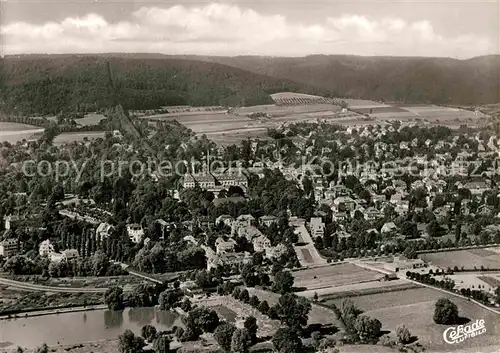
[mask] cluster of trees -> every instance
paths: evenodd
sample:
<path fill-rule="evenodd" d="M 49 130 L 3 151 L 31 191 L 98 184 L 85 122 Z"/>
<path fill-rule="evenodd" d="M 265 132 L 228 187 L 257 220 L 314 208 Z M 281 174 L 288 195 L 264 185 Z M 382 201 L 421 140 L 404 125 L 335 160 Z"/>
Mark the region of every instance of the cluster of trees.
<path fill-rule="evenodd" d="M 350 299 L 346 299 L 341 302 L 340 308 L 333 306 L 332 308 L 338 320 L 339 320 L 345 325 L 347 336 L 347 340 L 353 342 L 376 343 L 380 337 L 382 324 L 379 320 L 361 314 L 363 313 Z"/>
<path fill-rule="evenodd" d="M 444 280 L 439 280 L 433 277 L 432 274 L 423 274 L 416 272 L 407 271 L 406 276 L 411 279 L 416 281 L 431 285 L 451 291 L 453 290 L 455 286 L 455 282 L 452 280 L 448 278 L 442 279 Z"/>
<path fill-rule="evenodd" d="M 2 97 L 2 111 L 23 114 L 56 114 L 62 111 L 96 111 L 121 102 L 129 109 L 141 110 L 146 109 L 156 109 L 166 106 L 190 105 L 199 106 L 227 105 L 232 106 L 269 104 L 273 102 L 268 92 L 281 91 L 284 85 L 291 86 L 296 90 L 305 89 L 301 85 L 282 80 L 260 75 L 218 64 L 196 61 L 166 58 L 129 58 L 85 56 L 71 57 L 47 57 L 2 58 L 4 70 L 5 88 Z M 65 64 L 65 70 L 58 69 Z M 31 77 L 28 81 L 20 78 Z"/>
<path fill-rule="evenodd" d="M 448 299 L 446 298 L 440 298 L 435 304 L 435 308 L 433 318 L 434 322 L 438 324 L 444 324 L 448 325 L 457 323 L 459 320 L 459 313 L 457 305 Z"/>
<path fill-rule="evenodd" d="M 118 343 L 119 353 L 133 353 L 142 352 L 147 342 L 152 343 L 153 345 L 153 351 L 156 353 L 169 353 L 171 340 L 170 336 L 165 332 L 158 332 L 154 326 L 148 324 L 141 328 L 141 336 L 137 336 L 129 329 L 125 330 L 124 333 L 119 336 Z"/>

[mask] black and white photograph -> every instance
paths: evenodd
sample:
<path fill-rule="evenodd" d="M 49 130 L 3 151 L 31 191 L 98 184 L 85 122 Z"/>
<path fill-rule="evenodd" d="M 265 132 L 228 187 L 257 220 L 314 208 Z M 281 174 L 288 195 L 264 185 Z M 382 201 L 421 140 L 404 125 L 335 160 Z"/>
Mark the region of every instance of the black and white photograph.
<path fill-rule="evenodd" d="M 500 353 L 500 0 L 0 0 L 0 353 Z"/>

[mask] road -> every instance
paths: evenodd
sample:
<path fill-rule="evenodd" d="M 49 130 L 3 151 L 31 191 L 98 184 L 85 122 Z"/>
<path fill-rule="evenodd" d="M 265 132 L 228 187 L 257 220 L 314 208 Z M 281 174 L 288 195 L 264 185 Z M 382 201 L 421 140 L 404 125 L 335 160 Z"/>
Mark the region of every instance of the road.
<path fill-rule="evenodd" d="M 311 237 L 304 223 L 295 228 L 295 233 L 298 234 L 299 240 L 300 246 L 294 245 L 294 249 L 300 262 L 303 267 L 320 266 L 326 265 L 327 261 L 322 257 L 317 250 Z"/>
<path fill-rule="evenodd" d="M 66 287 L 56 287 L 40 285 L 22 282 L 17 281 L 3 278 L 0 278 L 0 285 L 4 285 L 16 289 L 31 291 L 39 291 L 57 293 L 102 293 L 106 292 L 107 288 L 92 288 L 84 287 L 80 288 Z"/>

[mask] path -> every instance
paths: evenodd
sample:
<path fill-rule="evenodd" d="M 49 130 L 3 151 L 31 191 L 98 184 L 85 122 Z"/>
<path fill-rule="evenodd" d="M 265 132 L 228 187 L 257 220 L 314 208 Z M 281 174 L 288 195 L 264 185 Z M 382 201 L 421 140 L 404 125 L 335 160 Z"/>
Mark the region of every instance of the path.
<path fill-rule="evenodd" d="M 102 293 L 106 292 L 107 288 L 93 288 L 83 287 L 79 288 L 69 287 L 59 287 L 47 286 L 29 283 L 12 280 L 4 278 L 0 278 L 0 284 L 17 289 L 33 291 L 40 291 L 56 293 Z"/>
<path fill-rule="evenodd" d="M 492 308 L 481 303 L 473 299 L 454 292 L 449 291 L 433 286 L 419 282 L 411 280 L 412 279 L 407 278 L 404 273 L 400 278 L 414 284 L 432 289 L 460 298 L 468 300 L 495 314 L 500 315 L 500 311 Z M 359 262 L 352 261 L 352 263 L 358 266 L 376 271 L 388 274 L 392 274 L 392 272 L 372 266 Z"/>
<path fill-rule="evenodd" d="M 157 284 L 163 284 L 163 281 L 160 280 L 156 278 L 151 275 L 131 268 L 130 265 L 123 263 L 115 261 L 111 261 L 111 263 L 119 265 L 131 275 L 144 279 Z"/>
<path fill-rule="evenodd" d="M 303 267 L 320 266 L 327 264 L 327 261 L 321 256 L 317 250 L 311 237 L 304 223 L 295 228 L 295 233 L 298 234 L 300 246 L 294 244 L 294 249 L 296 253 L 300 263 Z"/>

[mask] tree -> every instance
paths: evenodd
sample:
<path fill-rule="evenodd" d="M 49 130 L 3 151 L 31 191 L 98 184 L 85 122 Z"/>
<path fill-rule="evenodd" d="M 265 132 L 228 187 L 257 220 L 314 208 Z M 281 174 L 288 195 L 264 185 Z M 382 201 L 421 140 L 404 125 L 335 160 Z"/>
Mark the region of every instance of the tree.
<path fill-rule="evenodd" d="M 135 335 L 131 330 L 127 329 L 123 334 L 119 336 L 119 353 L 134 353 L 141 352 L 144 345 L 144 340 L 140 337 Z"/>
<path fill-rule="evenodd" d="M 117 311 L 122 310 L 124 306 L 123 301 L 123 289 L 120 287 L 111 287 L 106 291 L 104 300 L 110 310 Z"/>
<path fill-rule="evenodd" d="M 500 285 L 495 289 L 496 301 L 499 305 L 500 303 Z"/>
<path fill-rule="evenodd" d="M 164 334 L 159 336 L 154 340 L 153 346 L 153 350 L 157 353 L 168 353 L 170 350 L 170 340 L 168 336 Z"/>
<path fill-rule="evenodd" d="M 275 306 L 277 314 L 281 322 L 286 325 L 293 330 L 298 331 L 307 324 L 308 315 L 312 307 L 310 302 L 306 299 L 302 297 L 298 297 L 292 294 L 288 293 L 280 297 L 277 305 Z"/>
<path fill-rule="evenodd" d="M 244 323 L 244 327 L 248 332 L 250 336 L 252 344 L 255 344 L 257 341 L 257 333 L 258 327 L 256 318 L 252 316 L 250 316 L 245 319 Z"/>
<path fill-rule="evenodd" d="M 266 316 L 269 310 L 269 305 L 267 301 L 265 300 L 261 302 L 258 308 L 259 312 L 260 312 Z"/>
<path fill-rule="evenodd" d="M 298 334 L 293 330 L 287 327 L 285 327 L 277 330 L 275 334 L 272 339 L 272 342 L 276 350 L 281 353 L 300 353 L 304 351 L 302 346 L 302 342 Z"/>
<path fill-rule="evenodd" d="M 360 315 L 362 316 L 358 316 L 355 322 L 354 327 L 360 339 L 365 342 L 371 342 L 376 341 L 380 334 L 381 328 L 381 323 L 378 319 L 371 318 L 365 315 Z"/>
<path fill-rule="evenodd" d="M 39 347 L 36 349 L 36 353 L 48 353 L 49 351 L 49 349 L 46 343 L 43 344 Z"/>
<path fill-rule="evenodd" d="M 243 289 L 240 293 L 239 296 L 239 300 L 245 303 L 248 303 L 250 298 L 249 293 L 247 289 Z"/>
<path fill-rule="evenodd" d="M 252 307 L 258 308 L 257 307 L 259 306 L 260 302 L 260 301 L 256 295 L 254 295 L 250 298 L 249 303 Z"/>
<path fill-rule="evenodd" d="M 141 335 L 146 341 L 153 342 L 157 335 L 157 331 L 155 327 L 151 325 L 148 324 L 148 325 L 143 326 L 141 330 Z"/>
<path fill-rule="evenodd" d="M 287 271 L 283 271 L 278 273 L 274 276 L 273 291 L 274 291 L 281 294 L 289 293 L 293 290 L 294 279 L 291 273 Z"/>
<path fill-rule="evenodd" d="M 214 337 L 218 343 L 225 352 L 230 352 L 231 348 L 232 339 L 233 335 L 236 330 L 235 326 L 229 323 L 224 323 L 220 325 L 219 325 L 214 332 Z"/>
<path fill-rule="evenodd" d="M 453 324 L 457 322 L 459 317 L 458 314 L 458 307 L 452 302 L 446 298 L 441 298 L 436 302 L 435 307 L 434 314 L 433 318 L 435 323 L 440 324 Z"/>
<path fill-rule="evenodd" d="M 399 342 L 403 344 L 406 344 L 410 342 L 411 338 L 411 334 L 407 327 L 404 325 L 400 326 L 398 326 L 396 330 L 396 334 Z"/>
<path fill-rule="evenodd" d="M 236 329 L 233 334 L 231 342 L 231 351 L 234 353 L 248 353 L 251 345 L 251 339 L 250 335 L 246 329 Z"/>
<path fill-rule="evenodd" d="M 199 307 L 189 312 L 188 319 L 192 322 L 204 332 L 208 332 L 212 333 L 216 329 L 219 324 L 219 318 L 217 314 L 214 310 L 204 307 Z"/>
<path fill-rule="evenodd" d="M 341 303 L 339 311 L 340 311 L 340 315 L 341 317 L 348 329 L 350 329 L 354 328 L 354 325 L 357 318 L 362 312 L 354 303 L 351 299 L 346 299 L 341 302 Z"/>

